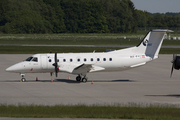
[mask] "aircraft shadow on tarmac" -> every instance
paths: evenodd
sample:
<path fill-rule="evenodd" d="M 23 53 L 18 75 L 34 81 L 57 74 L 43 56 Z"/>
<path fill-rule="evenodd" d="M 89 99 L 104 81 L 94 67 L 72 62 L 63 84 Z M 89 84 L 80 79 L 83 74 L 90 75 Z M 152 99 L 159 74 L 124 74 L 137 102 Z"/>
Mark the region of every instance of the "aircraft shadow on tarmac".
<path fill-rule="evenodd" d="M 93 80 L 88 80 L 87 83 L 94 82 L 92 83 L 97 82 L 136 82 L 133 80 L 123 79 L 121 80 L 95 80 L 91 81 Z M 83 82 L 79 82 L 75 80 L 61 79 L 56 79 L 52 81 L 54 82 L 58 82 L 71 83 L 75 83 L 76 84 L 81 83 Z M 33 80 L 28 80 L 25 82 L 53 82 L 50 80 L 37 80 L 39 81 Z M 20 82 L 20 80 L 8 80 L 6 81 L 0 81 L 3 82 Z"/>
<path fill-rule="evenodd" d="M 180 98 L 180 94 L 170 94 L 168 95 L 146 95 L 144 96 L 155 97 L 173 97 Z"/>
<path fill-rule="evenodd" d="M 95 80 L 91 81 L 93 80 L 89 80 L 86 82 L 94 82 L 92 83 L 97 82 L 132 82 L 132 80 Z M 83 82 L 78 82 L 75 80 L 61 79 L 56 79 L 56 81 L 70 83 L 81 83 Z"/>

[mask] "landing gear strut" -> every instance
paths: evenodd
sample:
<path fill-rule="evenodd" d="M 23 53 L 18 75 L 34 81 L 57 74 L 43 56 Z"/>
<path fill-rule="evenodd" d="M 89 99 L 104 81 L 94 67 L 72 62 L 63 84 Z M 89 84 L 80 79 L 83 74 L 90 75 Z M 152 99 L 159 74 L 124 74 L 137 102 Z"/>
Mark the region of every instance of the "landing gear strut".
<path fill-rule="evenodd" d="M 26 81 L 25 76 L 26 75 L 21 73 L 20 76 L 21 74 L 22 80 L 21 78 L 20 82 L 25 82 Z"/>
<path fill-rule="evenodd" d="M 77 82 L 81 81 L 85 83 L 86 83 L 88 78 L 87 79 L 86 75 L 82 78 L 79 74 L 76 78 L 76 81 L 79 81 Z"/>

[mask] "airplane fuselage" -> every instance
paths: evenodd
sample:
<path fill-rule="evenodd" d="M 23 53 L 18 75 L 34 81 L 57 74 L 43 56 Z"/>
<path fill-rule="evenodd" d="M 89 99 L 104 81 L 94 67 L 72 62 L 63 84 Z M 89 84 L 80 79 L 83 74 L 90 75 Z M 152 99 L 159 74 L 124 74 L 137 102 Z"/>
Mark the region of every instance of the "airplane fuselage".
<path fill-rule="evenodd" d="M 57 54 L 58 66 L 60 67 L 59 71 L 71 73 L 76 74 L 71 71 L 71 66 L 75 65 L 73 66 L 84 64 L 90 64 L 92 65 L 92 69 L 88 72 L 101 71 L 120 71 L 128 69 L 142 65 L 144 65 L 146 62 L 151 61 L 151 58 L 142 54 L 135 54 L 129 55 L 119 54 L 119 55 L 112 52 L 106 52 L 104 53 L 71 53 L 61 54 Z M 27 73 L 37 73 L 54 72 L 54 66 L 52 65 L 54 62 L 54 54 L 35 54 L 28 59 L 22 62 L 18 63 L 13 66 L 11 66 L 11 71 L 8 72 Z"/>

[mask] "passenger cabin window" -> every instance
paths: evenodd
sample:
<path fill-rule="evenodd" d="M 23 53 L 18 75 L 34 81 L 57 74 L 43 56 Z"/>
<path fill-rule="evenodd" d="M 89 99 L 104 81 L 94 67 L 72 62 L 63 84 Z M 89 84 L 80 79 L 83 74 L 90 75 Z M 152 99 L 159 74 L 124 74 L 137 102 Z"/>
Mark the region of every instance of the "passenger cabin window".
<path fill-rule="evenodd" d="M 59 59 L 57 59 L 57 62 L 59 62 Z"/>
<path fill-rule="evenodd" d="M 80 59 L 77 59 L 78 62 L 80 62 Z"/>
<path fill-rule="evenodd" d="M 30 57 L 25 60 L 26 61 L 31 61 L 33 57 Z"/>
<path fill-rule="evenodd" d="M 63 62 L 66 62 L 66 59 L 63 59 Z"/>
<path fill-rule="evenodd" d="M 38 58 L 36 57 L 34 57 L 32 61 L 37 62 L 38 62 Z"/>
<path fill-rule="evenodd" d="M 106 61 L 106 58 L 103 58 L 103 61 Z"/>
<path fill-rule="evenodd" d="M 70 59 L 70 62 L 74 61 L 72 60 L 74 59 Z"/>
<path fill-rule="evenodd" d="M 49 59 L 49 62 L 51 62 L 51 59 Z"/>
<path fill-rule="evenodd" d="M 84 58 L 84 62 L 88 61 L 86 60 L 88 59 Z"/>
<path fill-rule="evenodd" d="M 97 61 L 100 61 L 100 58 L 97 58 Z"/>
<path fill-rule="evenodd" d="M 112 61 L 112 58 L 109 58 L 109 61 Z"/>
<path fill-rule="evenodd" d="M 93 61 L 93 58 L 91 58 L 91 61 Z"/>

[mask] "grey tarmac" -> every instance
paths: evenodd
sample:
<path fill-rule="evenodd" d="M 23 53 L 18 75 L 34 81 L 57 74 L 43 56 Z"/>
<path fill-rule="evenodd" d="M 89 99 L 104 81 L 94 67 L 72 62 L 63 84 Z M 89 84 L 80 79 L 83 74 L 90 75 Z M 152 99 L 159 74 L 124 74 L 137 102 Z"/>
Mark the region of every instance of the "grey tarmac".
<path fill-rule="evenodd" d="M 6 68 L 31 56 L 30 54 L 0 54 L 0 104 L 12 104 L 16 105 L 21 104 L 29 105 L 27 104 L 44 105 L 57 105 L 61 104 L 66 105 L 75 105 L 79 104 L 92 105 L 96 104 L 101 105 L 109 105 L 124 104 L 135 103 L 143 105 L 150 104 L 167 104 L 180 105 L 180 71 L 175 70 L 171 79 L 170 77 L 170 73 L 172 65 L 170 61 L 172 60 L 172 55 L 160 55 L 159 58 L 141 67 L 135 68 L 130 70 L 119 72 L 101 72 L 91 73 L 87 74 L 88 78 L 88 82 L 84 83 L 76 82 L 75 80 L 76 76 L 71 74 L 61 73 L 58 74 L 58 78 L 51 82 L 51 78 L 49 73 L 42 73 L 26 74 L 27 82 L 20 82 L 21 76 L 17 73 L 9 73 L 5 71 Z M 55 78 L 55 75 L 52 77 Z M 70 80 L 67 79 L 70 77 Z M 38 78 L 38 81 L 35 79 Z"/>

